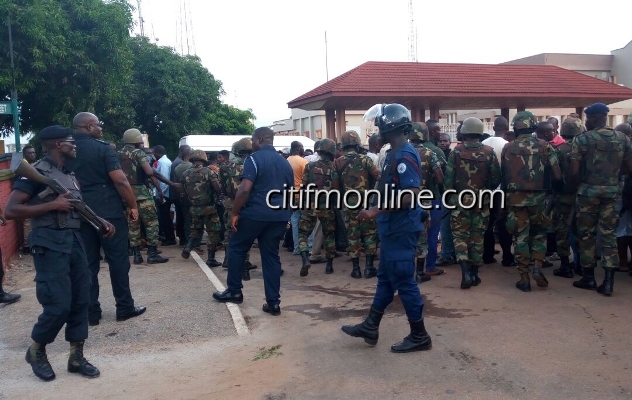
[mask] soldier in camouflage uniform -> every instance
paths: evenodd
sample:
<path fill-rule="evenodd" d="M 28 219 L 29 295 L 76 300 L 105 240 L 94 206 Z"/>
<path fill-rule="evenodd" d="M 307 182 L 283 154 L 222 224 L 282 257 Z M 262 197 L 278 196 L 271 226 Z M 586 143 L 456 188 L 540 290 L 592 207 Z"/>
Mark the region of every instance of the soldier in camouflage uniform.
<path fill-rule="evenodd" d="M 553 190 L 554 198 L 552 218 L 552 223 L 556 238 L 557 252 L 560 257 L 560 268 L 554 270 L 553 274 L 560 277 L 573 278 L 574 274 L 570 264 L 570 253 L 569 230 L 574 228 L 569 225 L 569 220 L 573 212 L 575 201 L 575 190 L 568 184 L 571 180 L 570 162 L 571 144 L 574 138 L 583 132 L 583 127 L 580 119 L 572 117 L 568 117 L 563 121 L 560 133 L 560 136 L 567 141 L 555 146 L 563 179 L 553 183 Z"/>
<path fill-rule="evenodd" d="M 436 152 L 422 143 L 426 143 L 433 146 L 433 144 L 428 140 L 429 134 L 427 125 L 423 122 L 413 123 L 413 129 L 408 135 L 409 142 L 416 148 L 421 160 L 421 165 L 422 177 L 420 190 L 428 190 L 432 191 L 434 200 L 439 198 L 439 185 L 443 184 L 444 176 L 442 168 L 443 166 Z M 427 236 L 428 229 L 420 233 L 416 250 L 416 282 L 421 283 L 431 280 L 431 276 L 424 273 L 426 258 L 428 254 L 428 240 Z M 427 200 L 424 206 L 431 206 L 431 201 Z M 431 213 L 424 213 L 423 216 L 429 216 Z"/>
<path fill-rule="evenodd" d="M 506 193 L 506 204 L 508 208 L 507 227 L 508 232 L 514 236 L 514 246 L 515 258 L 521 278 L 516 284 L 517 289 L 527 292 L 531 291 L 529 272 L 529 264 L 532 258 L 535 263 L 531 272 L 534 279 L 539 287 L 548 287 L 548 282 L 541 269 L 545 259 L 546 245 L 546 227 L 550 220 L 545 215 L 545 202 L 548 189 L 545 180 L 549 167 L 555 180 L 561 180 L 561 173 L 556 153 L 552 146 L 545 141 L 532 136 L 536 129 L 536 123 L 534 115 L 526 110 L 517 113 L 512 122 L 516 136 L 515 140 L 505 145 L 501 154 L 501 189 Z"/>
<path fill-rule="evenodd" d="M 478 273 L 479 267 L 483 264 L 484 233 L 489 223 L 491 196 L 483 195 L 483 190 L 495 190 L 500 183 L 500 167 L 493 148 L 481 143 L 481 138 L 484 132 L 484 126 L 481 120 L 477 118 L 471 117 L 463 121 L 461 130 L 464 140 L 462 144 L 457 145 L 449 155 L 446 173 L 445 188 L 455 190 L 457 194 L 450 197 L 450 205 L 455 207 L 451 212 L 451 224 L 454 240 L 457 261 L 461 267 L 462 274 L 461 289 L 468 289 L 481 283 Z M 475 195 L 467 194 L 461 196 L 457 195 L 466 190 L 472 191 Z M 462 198 L 462 204 L 458 204 L 458 197 Z"/>
<path fill-rule="evenodd" d="M 358 279 L 362 277 L 359 262 L 360 251 L 364 250 L 366 261 L 364 274 L 365 278 L 371 278 L 377 276 L 377 271 L 373 264 L 377 243 L 377 223 L 373 220 L 359 222 L 358 215 L 361 210 L 361 203 L 365 197 L 365 192 L 374 187 L 379 175 L 379 171 L 368 156 L 359 154 L 357 149 L 361 143 L 358 133 L 354 131 L 348 131 L 343 133 L 341 138 L 344 154 L 333 162 L 338 179 L 338 185 L 341 190 L 341 194 L 346 201 L 344 214 L 345 218 L 346 231 L 349 245 L 348 252 L 352 260 L 353 267 L 351 277 Z M 362 195 L 358 198 L 351 190 L 358 191 Z M 347 203 L 351 208 L 346 208 Z"/>
<path fill-rule="evenodd" d="M 190 237 L 182 253 L 183 258 L 188 259 L 191 249 L 200 245 L 205 226 L 208 237 L 208 255 L 206 263 L 210 267 L 215 267 L 222 264 L 215 260 L 215 255 L 220 239 L 221 224 L 215 206 L 215 199 L 221 192 L 218 175 L 209 168 L 204 166 L 207 161 L 206 153 L 201 150 L 194 150 L 190 158 L 193 166 L 182 174 L 181 181 L 190 204 L 190 211 L 192 222 Z"/>
<path fill-rule="evenodd" d="M 312 191 L 310 202 L 302 211 L 299 223 L 299 249 L 302 259 L 301 277 L 307 276 L 310 267 L 308 238 L 315 226 L 317 219 L 321 222 L 325 245 L 327 262 L 326 269 L 327 274 L 333 273 L 333 259 L 336 255 L 335 232 L 336 220 L 331 202 L 328 209 L 326 205 L 327 196 L 321 194 L 316 204 L 315 193 Z M 338 191 L 338 178 L 333 162 L 336 151 L 336 143 L 330 139 L 322 139 L 319 151 L 320 160 L 309 163 L 305 168 L 302 180 L 302 184 L 305 189 L 309 184 L 313 184 L 314 190 L 327 191 L 333 190 Z M 330 195 L 333 204 L 334 197 Z"/>
<path fill-rule="evenodd" d="M 243 138 L 233 144 L 231 150 L 235 157 L 232 161 L 228 160 L 220 166 L 220 184 L 225 197 L 223 204 L 225 210 L 224 221 L 230 221 L 233 208 L 233 202 L 240 184 L 240 179 L 243 169 L 244 159 L 252 153 L 252 142 L 250 138 Z M 250 280 L 249 270 L 258 267 L 250 263 L 250 251 L 247 251 L 244 268 L 242 275 L 242 280 Z M 224 238 L 224 246 L 227 250 L 234 229 L 227 222 Z M 228 261 L 226 256 L 221 267 L 228 269 Z"/>
<path fill-rule="evenodd" d="M 158 226 L 157 213 L 153 196 L 148 186 L 148 181 L 153 174 L 153 169 L 149 164 L 143 149 L 144 144 L 141 132 L 137 129 L 128 129 L 123 136 L 124 146 L 118 153 L 122 169 L 129 182 L 138 206 L 139 219 L 133 220 L 129 217 L 130 213 L 126 212 L 129 229 L 129 239 L 135 264 L 144 263 L 140 250 L 141 242 L 141 220 L 145 227 L 148 250 L 148 264 L 168 262 L 168 259 L 160 256 L 157 249 L 158 241 Z"/>
<path fill-rule="evenodd" d="M 572 284 L 576 287 L 591 290 L 597 289 L 599 293 L 609 296 L 613 293 L 614 270 L 619 263 L 615 234 L 619 217 L 615 210 L 615 200 L 619 192 L 619 175 L 629 173 L 632 169 L 632 144 L 627 136 L 606 126 L 607 116 L 609 109 L 605 104 L 595 103 L 585 109 L 587 132 L 576 137 L 571 146 L 571 176 L 575 184 L 580 180 L 575 206 L 581 264 L 583 268 L 583 277 Z M 605 279 L 598 288 L 594 276 L 597 229 L 601 235 L 601 263 L 605 271 Z"/>

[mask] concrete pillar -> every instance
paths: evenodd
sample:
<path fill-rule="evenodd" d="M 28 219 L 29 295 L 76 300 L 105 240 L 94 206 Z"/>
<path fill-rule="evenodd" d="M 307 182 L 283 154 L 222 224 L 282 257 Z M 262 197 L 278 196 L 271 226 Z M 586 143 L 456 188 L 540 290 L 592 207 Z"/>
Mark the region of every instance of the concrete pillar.
<path fill-rule="evenodd" d="M 420 107 L 412 107 L 411 111 L 411 115 L 413 122 L 423 122 L 425 119 L 425 109 Z"/>
<path fill-rule="evenodd" d="M 337 144 L 337 138 L 342 136 L 340 135 L 346 131 L 346 124 L 345 109 L 343 108 L 337 108 L 335 118 L 336 122 L 335 133 L 334 137 L 331 139 L 334 140 Z"/>
<path fill-rule="evenodd" d="M 575 111 L 578 115 L 580 119 L 583 119 L 583 113 L 584 107 L 576 107 Z"/>
<path fill-rule="evenodd" d="M 433 120 L 439 121 L 440 116 L 439 107 L 433 106 L 431 106 L 430 109 L 430 119 L 435 119 Z"/>
<path fill-rule="evenodd" d="M 335 111 L 332 109 L 326 109 L 325 112 L 326 121 L 325 122 L 326 127 L 325 125 L 326 135 L 322 137 L 324 138 L 328 138 L 334 140 L 335 140 Z"/>
<path fill-rule="evenodd" d="M 501 116 L 502 116 L 509 121 L 509 108 L 501 108 Z"/>

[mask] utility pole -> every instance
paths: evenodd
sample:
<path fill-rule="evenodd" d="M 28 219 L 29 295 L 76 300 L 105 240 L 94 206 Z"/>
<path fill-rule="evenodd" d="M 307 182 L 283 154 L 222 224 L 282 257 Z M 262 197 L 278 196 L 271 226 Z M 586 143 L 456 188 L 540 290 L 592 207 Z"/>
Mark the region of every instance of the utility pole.
<path fill-rule="evenodd" d="M 408 37 L 409 42 L 409 46 L 408 59 L 409 62 L 417 62 L 416 41 L 416 32 L 414 23 L 413 6 L 413 0 L 409 0 L 409 8 L 408 6 L 409 12 L 410 26 L 409 39 Z"/>
<path fill-rule="evenodd" d="M 328 55 L 327 38 L 327 34 L 325 30 L 325 46 L 326 70 L 326 80 L 329 81 L 328 74 Z"/>
<path fill-rule="evenodd" d="M 15 72 L 14 59 L 13 44 L 11 22 L 10 16 L 7 16 L 7 24 L 9 37 L 10 57 L 10 62 L 12 77 L 11 104 L 13 118 L 16 153 L 21 151 L 20 137 L 19 120 L 19 112 L 18 105 L 17 92 L 15 82 Z"/>
<path fill-rule="evenodd" d="M 142 14 L 141 6 L 142 0 L 137 0 L 138 10 L 139 20 L 139 24 L 141 38 L 145 36 L 144 29 L 144 20 Z"/>

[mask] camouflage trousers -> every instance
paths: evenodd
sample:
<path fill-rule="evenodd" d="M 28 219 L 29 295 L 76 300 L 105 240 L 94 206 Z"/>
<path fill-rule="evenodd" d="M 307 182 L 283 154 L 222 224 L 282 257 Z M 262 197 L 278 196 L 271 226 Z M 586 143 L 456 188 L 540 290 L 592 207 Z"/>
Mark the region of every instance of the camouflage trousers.
<path fill-rule="evenodd" d="M 619 261 L 615 232 L 618 225 L 619 216 L 615 210 L 615 198 L 600 198 L 577 195 L 575 206 L 580 258 L 580 263 L 583 267 L 594 268 L 596 265 L 595 255 L 597 246 L 596 243 L 597 232 L 599 232 L 601 239 L 601 265 L 607 269 L 618 267 Z"/>
<path fill-rule="evenodd" d="M 420 232 L 416 247 L 416 257 L 424 259 L 427 258 L 428 252 L 428 234 L 430 223 L 432 219 L 429 210 L 427 212 L 428 214 L 427 219 L 424 223 L 424 231 Z M 422 204 L 425 206 L 428 206 L 432 203 L 429 201 L 424 201 Z"/>
<path fill-rule="evenodd" d="M 334 258 L 336 255 L 335 230 L 336 226 L 336 218 L 333 210 L 302 210 L 299 222 L 299 252 L 309 252 L 308 239 L 316 224 L 316 220 L 320 220 L 323 234 L 326 253 L 326 258 Z"/>
<path fill-rule="evenodd" d="M 129 227 L 129 234 L 128 234 L 131 248 L 141 246 L 141 220 L 145 227 L 147 244 L 150 246 L 158 246 L 159 228 L 157 214 L 154 199 L 146 199 L 144 200 L 137 200 L 137 204 L 139 217 L 136 221 L 132 221 L 129 216 L 129 208 L 127 208 L 127 212 L 126 214 Z"/>
<path fill-rule="evenodd" d="M 362 250 L 364 250 L 365 255 L 374 255 L 376 251 L 377 241 L 377 225 L 375 220 L 360 222 L 358 218 L 360 210 L 347 210 L 345 212 L 345 223 L 348 242 L 348 253 L 351 258 L 358 258 Z"/>
<path fill-rule="evenodd" d="M 190 214 L 192 219 L 190 239 L 202 239 L 204 227 L 205 228 L 208 236 L 208 242 L 207 247 L 209 251 L 216 251 L 221 241 L 220 236 L 221 226 L 220 219 L 214 206 L 190 206 Z"/>
<path fill-rule="evenodd" d="M 530 272 L 528 266 L 531 259 L 543 262 L 545 260 L 547 227 L 550 221 L 545 215 L 545 203 L 531 206 L 517 206 L 509 205 L 506 226 L 508 232 L 513 236 L 514 242 L 514 250 L 515 260 L 518 265 L 518 270 L 521 274 Z"/>
<path fill-rule="evenodd" d="M 459 207 L 451 211 L 451 226 L 456 257 L 456 262 L 468 261 L 474 266 L 481 266 L 483 263 L 484 241 L 484 234 L 489 224 L 490 212 L 488 204 L 481 208 L 475 207 L 471 209 L 466 209 Z"/>
<path fill-rule="evenodd" d="M 230 239 L 234 233 L 231 226 L 232 211 L 233 209 L 232 205 L 227 207 L 225 202 L 224 204 L 225 211 L 224 214 L 224 219 L 226 228 L 223 242 L 226 253 L 228 255 L 228 250 Z M 245 261 L 246 263 L 250 261 L 250 249 L 246 254 Z"/>
<path fill-rule="evenodd" d="M 556 236 L 557 252 L 560 257 L 569 257 L 571 254 L 570 250 L 569 231 L 571 228 L 569 225 L 569 219 L 574 207 L 574 195 L 570 194 L 571 195 L 562 195 L 556 196 L 556 200 L 554 208 L 552 212 L 552 226 Z"/>

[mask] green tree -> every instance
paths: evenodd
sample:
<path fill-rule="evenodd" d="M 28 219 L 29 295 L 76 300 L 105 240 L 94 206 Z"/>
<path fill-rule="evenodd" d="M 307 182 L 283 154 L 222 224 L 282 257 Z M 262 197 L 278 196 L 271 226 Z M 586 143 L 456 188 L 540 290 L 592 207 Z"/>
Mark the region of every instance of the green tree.
<path fill-rule="evenodd" d="M 40 0 L 36 1 L 18 0 L 9 1 L 0 2 L 0 16 L 11 15 L 16 70 L 15 75 L 21 106 L 21 127 L 22 131 L 37 130 L 53 123 L 70 125 L 73 116 L 79 111 L 89 111 L 108 121 L 110 129 L 120 126 L 129 126 L 134 118 L 134 111 L 124 97 L 125 89 L 132 76 L 133 61 L 129 39 L 129 32 L 133 23 L 130 5 L 124 0 Z M 0 40 L 0 97 L 8 98 L 12 84 L 8 40 Z M 5 120 L 1 130 L 4 135 L 12 132 L 10 121 Z M 6 18 L 2 24 L 6 33 Z"/>

